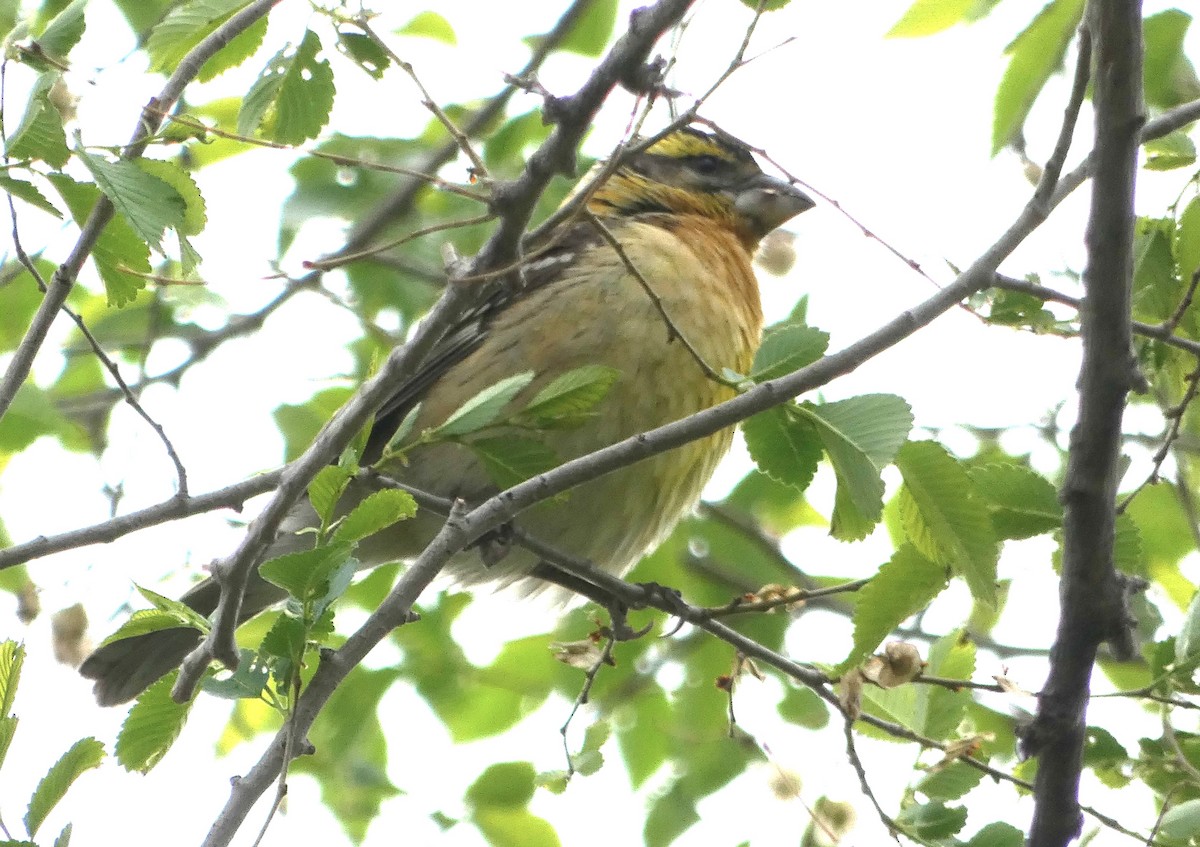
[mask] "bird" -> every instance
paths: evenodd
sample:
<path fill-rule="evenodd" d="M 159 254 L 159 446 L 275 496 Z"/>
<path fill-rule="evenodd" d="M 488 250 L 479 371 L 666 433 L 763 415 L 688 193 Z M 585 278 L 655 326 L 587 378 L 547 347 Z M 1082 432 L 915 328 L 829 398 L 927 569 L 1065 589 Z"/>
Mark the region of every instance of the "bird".
<path fill-rule="evenodd" d="M 617 373 L 610 389 L 581 424 L 539 434 L 563 462 L 696 413 L 736 395 L 724 373 L 748 374 L 762 335 L 763 315 L 752 259 L 762 238 L 815 203 L 792 182 L 764 173 L 748 145 L 722 131 L 690 125 L 677 128 L 617 159 L 600 181 L 583 179 L 584 212 L 560 224 L 528 251 L 516 284 L 500 284 L 444 333 L 422 363 L 398 385 L 376 414 L 362 464 L 377 461 L 402 423 L 416 433 L 438 425 L 479 392 L 519 373 L 533 376 L 511 403 L 519 409 L 557 377 L 586 365 L 603 365 Z M 730 428 L 585 483 L 520 515 L 516 522 L 526 533 L 619 577 L 664 539 L 693 506 L 732 441 Z M 179 664 L 200 639 L 196 629 L 163 629 L 103 644 L 80 667 L 101 706 L 129 701 Z M 420 444 L 383 472 L 406 485 L 445 497 L 478 503 L 498 490 L 478 456 L 459 443 Z M 446 570 L 462 584 L 513 583 L 534 594 L 556 573 L 529 550 L 515 546 L 499 561 L 485 567 L 478 551 L 457 554 Z M 415 557 L 440 526 L 442 517 L 424 511 L 362 541 L 354 555 L 366 567 Z M 311 547 L 316 513 L 306 500 L 295 506 L 263 560 Z M 243 622 L 286 598 L 283 590 L 261 578 L 255 569 L 240 608 Z M 207 578 L 181 598 L 203 616 L 213 613 L 220 594 L 215 581 Z M 368 484 L 355 479 L 343 497 L 349 506 L 371 493 Z"/>

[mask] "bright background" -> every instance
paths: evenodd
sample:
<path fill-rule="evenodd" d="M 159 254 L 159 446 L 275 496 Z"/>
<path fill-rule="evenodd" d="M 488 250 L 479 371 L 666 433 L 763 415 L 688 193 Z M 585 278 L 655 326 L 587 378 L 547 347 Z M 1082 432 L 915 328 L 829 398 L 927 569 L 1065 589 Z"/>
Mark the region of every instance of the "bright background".
<path fill-rule="evenodd" d="M 968 264 L 1013 221 L 1032 191 L 1014 154 L 989 157 L 993 96 L 1005 65 L 1003 47 L 1031 18 L 1031 4 L 1004 3 L 980 23 L 917 41 L 884 39 L 906 3 L 797 3 L 763 18 L 749 54 L 768 51 L 725 83 L 701 113 L 763 149 L 943 284 Z M 166 428 L 189 471 L 193 492 L 215 489 L 277 464 L 283 448 L 270 413 L 277 401 L 299 402 L 352 367 L 344 345 L 358 330 L 348 315 L 339 323 L 318 297 L 303 294 L 271 318 L 257 336 L 227 344 L 176 389 L 155 386 L 141 398 L 147 411 Z M 1055 414 L 1069 426 L 1078 343 L 989 327 L 964 311 L 953 311 L 899 347 L 825 389 L 828 399 L 886 390 L 910 401 L 919 427 L 938 431 L 964 419 L 977 426 L 1002 427 Z M 78 844 L 198 843 L 228 795 L 228 779 L 251 766 L 267 738 L 217 759 L 211 749 L 229 710 L 226 703 L 203 697 L 175 749 L 149 777 L 127 774 L 113 761 L 85 775 L 42 833 L 73 820 Z M 563 767 L 559 733 L 570 704 L 553 700 L 525 721 L 521 732 L 458 747 L 419 698 L 398 686 L 382 707 L 393 716 L 391 777 L 406 793 L 386 804 L 366 843 L 481 844 L 470 826 L 442 833 L 427 816 L 436 809 L 454 814 L 463 775 L 483 761 L 526 759 L 547 770 Z M 809 321 L 832 334 L 831 350 L 843 347 L 934 292 L 933 286 L 831 207 L 824 204 L 788 225 L 796 233 L 797 265 L 785 279 L 762 276 L 769 321 L 784 317 L 801 291 L 810 295 Z M 105 485 L 124 484 L 123 511 L 159 502 L 173 493 L 173 470 L 144 426 L 121 426 L 100 463 L 44 441 L 12 461 L 0 484 L 0 513 L 15 542 L 106 518 Z M 44 610 L 86 602 L 97 641 L 120 620 L 134 581 L 152 585 L 186 565 L 194 570 L 233 549 L 240 534 L 227 513 L 216 513 L 32 563 Z M 239 311 L 253 311 L 272 297 L 278 208 L 292 189 L 281 151 L 259 149 L 199 172 L 208 207 L 209 228 L 195 240 L 210 287 Z M 92 734 L 111 745 L 124 711 L 95 708 L 84 680 L 49 659 L 49 615 L 19 628 L 11 595 L 0 593 L 0 636 L 24 639 L 30 652 L 16 705 L 22 723 L 0 785 L 0 811 L 15 824 L 38 778 L 75 739 Z M 517 16 L 508 5 L 449 0 L 438 7 L 459 35 L 457 48 L 413 37 L 393 40 L 436 98 L 449 102 L 501 87 L 501 73 L 518 70 L 527 57 L 520 36 L 554 20 L 564 3 L 526 2 Z M 142 67 L 126 26 L 97 2 L 69 78 L 87 144 L 117 144 L 128 137 L 140 108 L 162 83 Z M 835 726 L 814 734 L 782 725 L 773 709 L 776 680 L 739 687 L 739 722 L 769 748 L 778 768 L 822 777 L 800 793 L 810 803 L 821 794 L 859 802 L 860 792 Z M 764 765 L 702 804 L 703 821 L 677 844 L 795 844 L 809 817 L 796 799 L 776 800 L 767 789 L 776 769 Z M 609 766 L 556 797 L 542 791 L 531 808 L 555 823 L 564 844 L 606 843 L 639 843 L 642 815 L 613 752 Z M 733 0 L 702 0 L 683 39 L 672 87 L 694 95 L 706 90 L 734 53 L 751 14 Z M 390 74 L 391 85 L 340 89 L 332 125 L 347 133 L 402 133 L 428 119 L 415 90 L 401 74 Z M 1015 277 L 1032 270 L 1082 268 L 1086 188 L 1077 192 L 1001 269 Z M 505 638 L 545 631 L 554 613 L 500 596 L 471 607 L 460 622 L 461 642 L 471 659 L 488 660 Z M 274 822 L 265 843 L 344 843 L 339 825 L 321 806 L 314 782 L 292 777 L 287 813 Z M 846 576 L 863 575 L 891 552 L 885 541 L 843 546 L 817 532 L 787 542 L 805 561 L 843 562 Z M 1069 80 L 1052 79 L 1027 128 L 1031 157 L 1044 161 L 1056 134 Z M 813 613 L 794 654 L 808 661 L 843 657 L 849 623 Z M 1054 587 L 1047 581 L 1044 607 L 1024 610 L 1000 636 L 1019 644 L 1048 645 L 1056 618 Z M 912 773 L 907 759 L 890 775 L 895 748 L 862 742 L 876 794 L 888 804 Z M 584 150 L 600 156 L 619 138 L 628 120 L 630 97 L 618 94 L 602 114 Z M 539 76 L 550 91 L 568 93 L 585 80 L 593 61 L 558 55 Z M 341 231 L 307 228 L 284 263 L 291 270 L 341 243 Z M 273 15 L 268 42 L 296 36 L 306 23 L 308 4 L 290 0 Z M 1140 207 L 1159 212 L 1178 189 L 1178 178 L 1140 175 Z M 191 94 L 195 102 L 244 91 L 257 68 L 254 61 Z M 21 222 L 25 243 L 70 243 L 74 235 L 31 220 Z M 865 810 L 852 843 L 876 843 L 887 835 Z M 37 361 L 37 374 L 54 374 L 63 362 L 51 344 Z M 23 79 L 12 73 L 6 106 L 18 115 Z M 1084 117 L 1069 168 L 1089 146 L 1090 126 Z M 1020 827 L 1029 804 L 994 811 Z M 974 440 L 963 430 L 940 435 L 968 452 Z M 811 497 L 831 499 L 831 479 L 818 478 Z M 1040 686 L 1016 663 L 1010 673 L 1026 689 Z M 251 844 L 262 812 L 255 813 L 238 843 Z M 377 24 L 386 33 L 407 19 L 399 11 Z M 165 352 L 148 366 L 151 374 L 175 364 Z M 1021 554 L 1044 559 L 1050 547 L 1027 546 Z M 981 655 L 980 678 L 1002 668 Z M 731 470 L 714 481 L 716 491 L 741 474 Z M 141 812 L 135 819 L 124 813 L 134 797 Z M 442 174 L 460 181 L 460 165 Z M 1009 554 L 1000 568 L 1021 567 Z M 730 464 L 748 461 L 737 449 Z M 1065 279 L 1045 283 L 1072 290 Z"/>

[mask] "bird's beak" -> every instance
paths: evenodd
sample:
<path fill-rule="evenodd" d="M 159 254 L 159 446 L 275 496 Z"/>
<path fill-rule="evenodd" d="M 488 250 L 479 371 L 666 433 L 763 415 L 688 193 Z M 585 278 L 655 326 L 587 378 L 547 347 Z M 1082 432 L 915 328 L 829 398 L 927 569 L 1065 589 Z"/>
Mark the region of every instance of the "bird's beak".
<path fill-rule="evenodd" d="M 757 237 L 761 238 L 795 216 L 813 207 L 815 203 L 809 196 L 792 184 L 766 174 L 759 174 L 744 184 L 735 199 L 735 207 L 738 213 L 750 221 Z"/>

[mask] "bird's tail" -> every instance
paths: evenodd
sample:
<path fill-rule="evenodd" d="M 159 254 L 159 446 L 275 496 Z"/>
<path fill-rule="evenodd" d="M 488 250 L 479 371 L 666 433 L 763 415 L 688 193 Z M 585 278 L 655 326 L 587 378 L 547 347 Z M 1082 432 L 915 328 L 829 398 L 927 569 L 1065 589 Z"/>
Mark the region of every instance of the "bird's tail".
<path fill-rule="evenodd" d="M 200 632 L 190 628 L 171 628 L 157 631 L 110 643 L 96 650 L 84 661 L 79 670 L 84 677 L 95 680 L 94 691 L 98 703 L 103 706 L 115 705 L 131 700 L 172 669 L 179 667 L 185 657 L 200 641 Z M 284 599 L 286 595 L 283 590 L 262 579 L 254 568 L 242 604 L 239 622 L 244 621 Z M 220 593 L 217 583 L 210 578 L 194 586 L 180 600 L 207 618 L 215 610 Z"/>

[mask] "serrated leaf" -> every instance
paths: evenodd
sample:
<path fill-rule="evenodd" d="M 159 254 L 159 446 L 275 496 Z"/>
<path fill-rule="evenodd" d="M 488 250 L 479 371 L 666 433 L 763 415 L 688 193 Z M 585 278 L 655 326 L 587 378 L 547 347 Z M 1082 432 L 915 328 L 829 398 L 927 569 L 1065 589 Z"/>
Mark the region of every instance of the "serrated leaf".
<path fill-rule="evenodd" d="M 10 159 L 23 160 L 30 159 L 43 161 L 57 168 L 63 167 L 70 157 L 61 115 L 50 101 L 49 92 L 61 75 L 56 71 L 47 71 L 39 76 L 31 91 L 26 110 L 15 131 L 8 136 L 5 153 Z"/>
<path fill-rule="evenodd" d="M 856 540 L 866 536 L 882 516 L 884 487 L 880 474 L 906 439 L 912 423 L 911 409 L 903 399 L 892 395 L 866 395 L 819 406 L 807 403 L 796 407 L 813 421 L 836 474 L 838 483 L 830 532 L 841 540 Z"/>
<path fill-rule="evenodd" d="M 755 357 L 751 371 L 751 378 L 758 383 L 780 377 L 813 363 L 823 356 L 828 347 L 829 334 L 805 325 L 791 324 L 778 327 L 767 332 Z"/>
<path fill-rule="evenodd" d="M 371 493 L 348 514 L 339 524 L 334 533 L 335 541 L 346 543 L 354 542 L 367 537 L 385 529 L 400 521 L 413 517 L 417 510 L 417 504 L 408 492 L 396 489 L 384 489 Z"/>
<path fill-rule="evenodd" d="M 945 567 L 929 560 L 910 544 L 904 544 L 896 550 L 893 556 L 857 594 L 853 612 L 854 632 L 852 649 L 846 660 L 839 666 L 839 673 L 857 665 L 876 650 L 886 637 L 896 629 L 901 622 L 925 608 L 946 586 L 947 576 Z"/>
<path fill-rule="evenodd" d="M 157 609 L 178 619 L 182 625 L 189 626 L 207 634 L 211 627 L 208 620 L 186 604 L 155 592 L 147 588 L 135 584 L 135 587 L 141 595 Z"/>
<path fill-rule="evenodd" d="M 71 837 L 73 830 L 73 824 L 67 823 L 54 842 L 53 847 L 69 847 Z"/>
<path fill-rule="evenodd" d="M 1010 143 L 1018 136 L 1033 105 L 1049 77 L 1061 67 L 1067 49 L 1081 18 L 1085 0 L 1052 0 L 1010 44 L 1005 51 L 1011 58 L 997 91 L 995 103 L 992 146 L 993 155 Z"/>
<path fill-rule="evenodd" d="M 958 23 L 968 19 L 968 13 L 978 0 L 916 0 L 893 27 L 887 32 L 885 37 L 923 37 L 943 31 Z"/>
<path fill-rule="evenodd" d="M 969 475 L 976 487 L 976 491 L 986 502 L 997 537 L 1008 539 L 1024 539 L 1055 530 L 1062 525 L 1062 508 L 1055 488 L 1047 479 L 1027 467 L 1009 464 L 991 464 L 970 469 Z"/>
<path fill-rule="evenodd" d="M 182 235 L 196 235 L 203 231 L 207 221 L 205 202 L 196 183 L 189 174 L 173 161 L 142 158 L 135 161 L 137 166 L 143 171 L 169 185 L 184 203 L 183 218 L 176 228 Z"/>
<path fill-rule="evenodd" d="M 0 715 L 0 765 L 2 765 L 7 755 L 19 723 L 19 719 L 14 715 Z"/>
<path fill-rule="evenodd" d="M 147 41 L 147 49 L 151 62 L 151 70 L 163 73 L 172 73 L 181 61 L 196 45 L 248 4 L 250 0 L 190 0 L 173 8 L 152 30 Z M 238 66 L 257 51 L 266 33 L 267 20 L 264 16 L 238 35 L 205 62 L 198 75 L 199 82 L 209 81 L 226 70 Z"/>
<path fill-rule="evenodd" d="M 148 772 L 163 758 L 179 735 L 190 711 L 192 701 L 177 704 L 170 695 L 179 672 L 174 671 L 161 678 L 139 695 L 122 725 L 116 741 L 115 752 L 118 762 L 128 771 Z"/>
<path fill-rule="evenodd" d="M 336 465 L 330 465 L 321 469 L 309 485 L 307 492 L 310 503 L 323 524 L 327 525 L 332 522 L 336 505 L 353 475 L 352 470 Z"/>
<path fill-rule="evenodd" d="M 66 58 L 70 51 L 80 41 L 85 29 L 84 10 L 88 0 L 74 0 L 47 24 L 46 28 L 35 40 L 45 53 L 60 61 Z"/>
<path fill-rule="evenodd" d="M 452 26 L 442 15 L 432 11 L 425 11 L 412 18 L 409 22 L 397 30 L 397 34 L 423 37 L 433 39 L 453 46 L 457 44 L 457 38 Z"/>
<path fill-rule="evenodd" d="M 352 544 L 338 543 L 332 545 L 285 555 L 267 561 L 259 567 L 259 574 L 269 582 L 282 588 L 299 601 L 308 602 L 317 598 L 325 589 L 332 574 L 351 558 Z"/>
<path fill-rule="evenodd" d="M 896 464 L 904 479 L 905 485 L 901 493 L 901 513 L 908 536 L 918 550 L 936 562 L 947 565 L 964 577 L 975 599 L 992 607 L 996 605 L 996 571 L 998 547 L 986 508 L 976 495 L 974 487 L 964 468 L 938 443 L 925 441 L 906 444 L 897 455 Z"/>
<path fill-rule="evenodd" d="M 91 154 L 81 147 L 77 147 L 76 154 L 92 175 L 97 185 L 135 232 L 146 244 L 161 252 L 161 241 L 166 228 L 182 228 L 186 207 L 185 201 L 171 185 L 141 169 L 136 163 L 126 160 L 111 161 Z"/>
<path fill-rule="evenodd" d="M 297 144 L 315 137 L 328 120 L 334 97 L 333 73 L 327 60 L 317 60 L 322 45 L 316 34 L 309 29 L 298 47 L 288 47 L 276 54 L 269 62 L 244 98 L 238 118 L 238 134 L 248 136 L 262 128 L 267 138 L 286 144 Z"/>
<path fill-rule="evenodd" d="M 23 180 L 19 180 L 6 175 L 0 174 L 0 190 L 41 210 L 46 212 L 57 218 L 62 219 L 62 213 L 31 183 Z"/>
<path fill-rule="evenodd" d="M 774 407 L 743 421 L 742 428 L 751 457 L 761 471 L 777 481 L 801 491 L 806 490 L 815 473 L 822 454 L 822 445 L 815 426 L 809 421 L 785 407 Z"/>
<path fill-rule="evenodd" d="M 177 615 L 155 609 L 152 610 L 137 610 L 126 619 L 117 630 L 108 636 L 101 642 L 100 646 L 105 646 L 111 643 L 166 629 L 174 629 L 189 625 Z"/>
<path fill-rule="evenodd" d="M 29 836 L 35 836 L 42 823 L 80 775 L 88 770 L 99 766 L 105 754 L 103 743 L 91 737 L 78 740 L 51 768 L 33 792 L 24 820 Z"/>
<path fill-rule="evenodd" d="M 490 478 L 501 489 L 509 488 L 557 466 L 561 461 L 551 448 L 537 439 L 518 436 L 499 436 L 473 439 L 467 444 L 482 462 Z"/>
<path fill-rule="evenodd" d="M 92 259 L 104 283 L 109 305 L 120 307 L 129 304 L 146 283 L 145 279 L 129 271 L 149 273 L 151 269 L 147 244 L 137 236 L 123 217 L 115 215 L 104 228 L 92 252 Z M 75 222 L 82 226 L 101 194 L 94 185 L 76 182 L 63 174 L 51 174 L 46 177 L 53 184 L 65 201 Z"/>
<path fill-rule="evenodd" d="M 587 365 L 572 370 L 559 376 L 538 392 L 520 413 L 519 418 L 528 421 L 537 428 L 547 428 L 565 421 L 569 424 L 583 422 L 603 399 L 620 376 L 620 370 L 600 365 Z"/>
<path fill-rule="evenodd" d="M 0 717 L 6 717 L 11 713 L 15 700 L 15 695 L 19 682 L 25 656 L 25 647 L 14 640 L 6 640 L 0 643 Z"/>
<path fill-rule="evenodd" d="M 436 435 L 449 437 L 464 435 L 478 430 L 496 421 L 503 410 L 535 377 L 531 370 L 504 379 L 483 390 L 467 401 L 448 417 L 445 422 L 433 430 Z"/>

